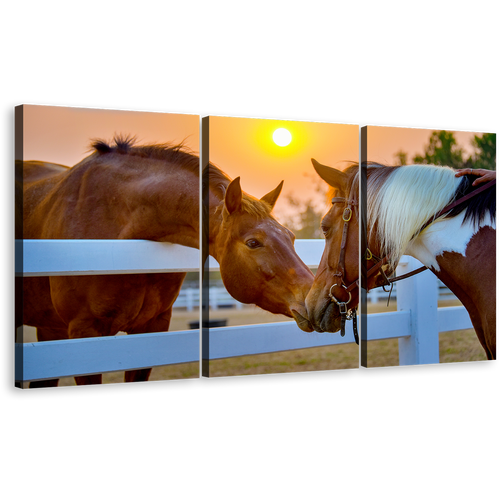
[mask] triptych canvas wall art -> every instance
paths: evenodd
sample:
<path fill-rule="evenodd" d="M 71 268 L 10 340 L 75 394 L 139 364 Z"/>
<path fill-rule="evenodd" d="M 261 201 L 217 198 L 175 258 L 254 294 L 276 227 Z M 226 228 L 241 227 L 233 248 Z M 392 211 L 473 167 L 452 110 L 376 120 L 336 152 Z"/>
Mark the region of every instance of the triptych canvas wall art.
<path fill-rule="evenodd" d="M 130 344 L 130 349 L 140 351 L 171 349 L 167 362 L 155 359 L 152 369 L 140 361 L 136 369 L 89 371 L 57 379 L 33 378 L 31 383 L 40 387 L 180 379 L 320 371 L 399 366 L 403 364 L 447 363 L 488 360 L 488 342 L 478 335 L 462 305 L 469 299 L 457 295 L 429 270 L 421 274 L 419 287 L 429 287 L 434 305 L 423 302 L 417 286 L 396 283 L 389 298 L 388 287 L 370 289 L 355 320 L 363 330 L 360 345 L 356 343 L 346 287 L 359 276 L 359 262 L 369 268 L 375 260 L 360 259 L 358 244 L 360 197 L 372 200 L 358 185 L 360 151 L 366 151 L 366 159 L 382 166 L 437 165 L 443 170 L 429 174 L 417 169 L 400 184 L 377 169 L 379 188 L 396 201 L 395 211 L 424 214 L 438 196 L 454 199 L 455 187 L 463 179 L 440 176 L 445 169 L 497 170 L 498 134 L 485 131 L 461 131 L 331 122 L 312 122 L 269 117 L 226 116 L 23 104 L 16 107 L 16 240 L 135 240 L 181 247 L 174 267 L 166 272 L 143 271 L 149 258 L 156 263 L 156 246 L 139 255 L 127 255 L 133 250 L 102 250 L 109 261 L 116 251 L 115 265 L 131 265 L 124 274 L 91 273 L 16 277 L 19 297 L 17 341 L 21 355 L 25 344 L 92 338 L 146 336 L 152 344 Z M 411 345 L 411 315 L 434 317 L 426 350 Z M 446 227 L 449 251 L 464 256 L 469 239 L 462 226 Z M 490 210 L 483 206 L 478 223 L 483 241 L 489 242 Z M 405 231 L 404 224 L 419 224 L 407 215 L 387 219 L 392 231 Z M 398 269 L 381 266 L 389 274 L 402 274 L 416 264 L 405 255 Z M 427 183 L 440 186 L 431 197 L 413 195 L 413 188 L 423 190 Z M 208 241 L 208 261 L 193 254 L 202 246 Z M 343 336 L 339 331 L 343 308 L 349 311 Z M 124 342 L 113 356 L 129 356 Z M 359 300 L 358 288 L 350 293 L 353 303 Z M 354 195 L 355 202 L 346 212 L 346 204 Z M 200 236 L 208 220 L 206 241 Z M 339 277 L 339 259 L 346 261 Z M 332 284 L 320 291 L 320 281 Z M 210 162 L 203 166 L 200 155 Z M 202 294 L 203 281 L 208 293 Z"/>

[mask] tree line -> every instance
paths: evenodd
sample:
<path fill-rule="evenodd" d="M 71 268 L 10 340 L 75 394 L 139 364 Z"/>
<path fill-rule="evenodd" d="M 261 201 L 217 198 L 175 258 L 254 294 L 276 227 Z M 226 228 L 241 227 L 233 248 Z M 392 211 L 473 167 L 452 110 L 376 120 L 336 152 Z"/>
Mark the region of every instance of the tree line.
<path fill-rule="evenodd" d="M 398 165 L 417 164 L 427 164 L 445 166 L 451 167 L 455 169 L 466 168 L 496 170 L 496 134 L 492 133 L 487 133 L 474 136 L 471 142 L 474 149 L 471 155 L 467 156 L 464 150 L 458 145 L 453 132 L 443 131 L 434 131 L 431 135 L 428 143 L 425 147 L 424 153 L 415 155 L 412 160 L 408 163 L 408 154 L 401 150 L 396 153 L 395 157 Z"/>

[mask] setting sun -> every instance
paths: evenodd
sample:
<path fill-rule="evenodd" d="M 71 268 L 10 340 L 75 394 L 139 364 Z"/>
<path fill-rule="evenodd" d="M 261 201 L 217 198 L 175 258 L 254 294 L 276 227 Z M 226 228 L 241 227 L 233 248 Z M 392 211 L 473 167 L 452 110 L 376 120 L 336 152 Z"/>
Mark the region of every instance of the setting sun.
<path fill-rule="evenodd" d="M 285 147 L 289 145 L 290 144 L 292 140 L 292 136 L 290 132 L 286 129 L 284 128 L 279 128 L 274 131 L 273 135 L 273 139 L 276 144 L 281 147 Z"/>

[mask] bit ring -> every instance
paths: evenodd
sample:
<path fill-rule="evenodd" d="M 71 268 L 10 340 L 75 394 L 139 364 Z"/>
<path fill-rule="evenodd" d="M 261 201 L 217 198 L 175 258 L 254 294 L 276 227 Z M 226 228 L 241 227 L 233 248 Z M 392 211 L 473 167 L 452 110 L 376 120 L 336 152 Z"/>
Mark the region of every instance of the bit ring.
<path fill-rule="evenodd" d="M 349 291 L 347 291 L 347 287 L 343 284 L 341 285 L 336 284 L 332 285 L 329 292 L 329 296 L 332 301 L 336 304 L 340 306 L 340 304 L 347 305 L 351 300 L 351 292 Z M 340 302 L 336 299 L 332 293 L 332 289 L 336 286 L 341 286 L 346 290 L 349 295 L 349 299 L 345 302 Z"/>

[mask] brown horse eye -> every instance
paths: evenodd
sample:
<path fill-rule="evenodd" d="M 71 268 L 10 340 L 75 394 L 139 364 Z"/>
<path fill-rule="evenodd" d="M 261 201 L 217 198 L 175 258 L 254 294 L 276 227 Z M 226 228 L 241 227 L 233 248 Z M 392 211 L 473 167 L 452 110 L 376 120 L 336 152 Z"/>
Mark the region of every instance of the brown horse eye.
<path fill-rule="evenodd" d="M 256 248 L 262 246 L 260 242 L 259 241 L 254 239 L 249 239 L 251 240 L 246 241 L 246 245 L 250 248 Z"/>

